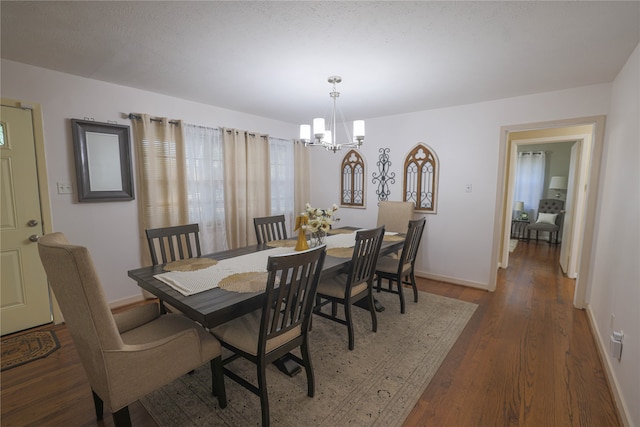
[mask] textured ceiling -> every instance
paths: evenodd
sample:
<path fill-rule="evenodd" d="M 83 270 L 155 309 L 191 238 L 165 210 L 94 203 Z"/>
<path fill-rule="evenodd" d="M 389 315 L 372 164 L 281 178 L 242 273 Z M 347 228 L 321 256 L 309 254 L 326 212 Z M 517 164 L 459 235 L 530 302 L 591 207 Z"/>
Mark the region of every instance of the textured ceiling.
<path fill-rule="evenodd" d="M 640 40 L 640 1 L 504 2 L 257 2 L 243 1 L 225 2 L 9 1 L 1 1 L 1 58 L 86 77 L 295 123 L 310 121 L 312 117 L 326 115 L 330 108 L 328 75 L 342 75 L 339 105 L 347 119 L 369 118 L 588 85 L 612 81 Z"/>

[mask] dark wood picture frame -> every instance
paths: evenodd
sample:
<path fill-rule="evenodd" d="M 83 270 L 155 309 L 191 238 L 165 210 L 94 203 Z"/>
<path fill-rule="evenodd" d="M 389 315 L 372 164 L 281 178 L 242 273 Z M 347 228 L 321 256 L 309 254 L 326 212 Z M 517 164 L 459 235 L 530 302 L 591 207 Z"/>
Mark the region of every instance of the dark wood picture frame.
<path fill-rule="evenodd" d="M 75 119 L 71 119 L 78 194 L 78 202 L 87 202 L 126 201 L 134 199 L 130 136 L 130 126 Z"/>

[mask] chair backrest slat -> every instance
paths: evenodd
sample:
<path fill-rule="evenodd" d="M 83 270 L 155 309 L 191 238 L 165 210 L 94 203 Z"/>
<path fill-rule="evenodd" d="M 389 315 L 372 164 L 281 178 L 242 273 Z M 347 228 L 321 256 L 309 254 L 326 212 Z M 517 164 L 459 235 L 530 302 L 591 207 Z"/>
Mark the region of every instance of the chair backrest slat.
<path fill-rule="evenodd" d="M 285 215 L 275 215 L 277 216 L 262 217 L 254 218 L 254 227 L 258 244 L 266 243 L 275 240 L 283 240 L 288 238 L 285 225 Z"/>
<path fill-rule="evenodd" d="M 425 218 L 409 221 L 409 224 L 401 256 L 401 260 L 399 264 L 400 268 L 405 264 L 410 263 L 414 265 L 417 254 L 423 233 L 426 222 Z"/>
<path fill-rule="evenodd" d="M 178 226 L 157 228 L 153 229 L 147 229 L 146 234 L 153 265 L 201 256 L 201 250 L 199 238 L 199 224 L 189 224 Z M 158 256 L 159 251 L 160 259 Z"/>
<path fill-rule="evenodd" d="M 262 316 L 258 351 L 264 353 L 267 341 L 299 327 L 302 335 L 308 330 L 312 307 L 326 253 L 325 245 L 310 250 L 289 254 L 269 257 L 267 267 L 269 273 Z"/>
<path fill-rule="evenodd" d="M 368 282 L 372 281 L 375 272 L 375 268 L 384 234 L 384 225 L 374 229 L 358 231 L 356 235 L 356 241 L 347 283 L 347 295 L 350 291 L 350 288 L 365 281 Z"/>

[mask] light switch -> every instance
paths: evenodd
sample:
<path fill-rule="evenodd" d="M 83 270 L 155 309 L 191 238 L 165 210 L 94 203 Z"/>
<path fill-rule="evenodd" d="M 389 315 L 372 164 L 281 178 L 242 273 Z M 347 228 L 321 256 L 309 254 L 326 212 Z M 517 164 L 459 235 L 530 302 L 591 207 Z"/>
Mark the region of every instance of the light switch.
<path fill-rule="evenodd" d="M 472 184 L 466 184 L 465 187 L 465 192 L 470 193 L 472 192 Z"/>

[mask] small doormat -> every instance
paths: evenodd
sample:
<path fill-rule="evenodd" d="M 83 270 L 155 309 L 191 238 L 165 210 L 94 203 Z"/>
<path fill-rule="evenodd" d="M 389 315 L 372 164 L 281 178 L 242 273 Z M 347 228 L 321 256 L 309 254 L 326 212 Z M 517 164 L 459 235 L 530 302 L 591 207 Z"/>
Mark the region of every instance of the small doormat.
<path fill-rule="evenodd" d="M 0 362 L 1 367 L 0 371 L 4 371 L 30 362 L 47 356 L 52 353 L 60 347 L 59 341 L 53 331 L 36 331 L 8 338 L 2 340 L 0 344 Z"/>

